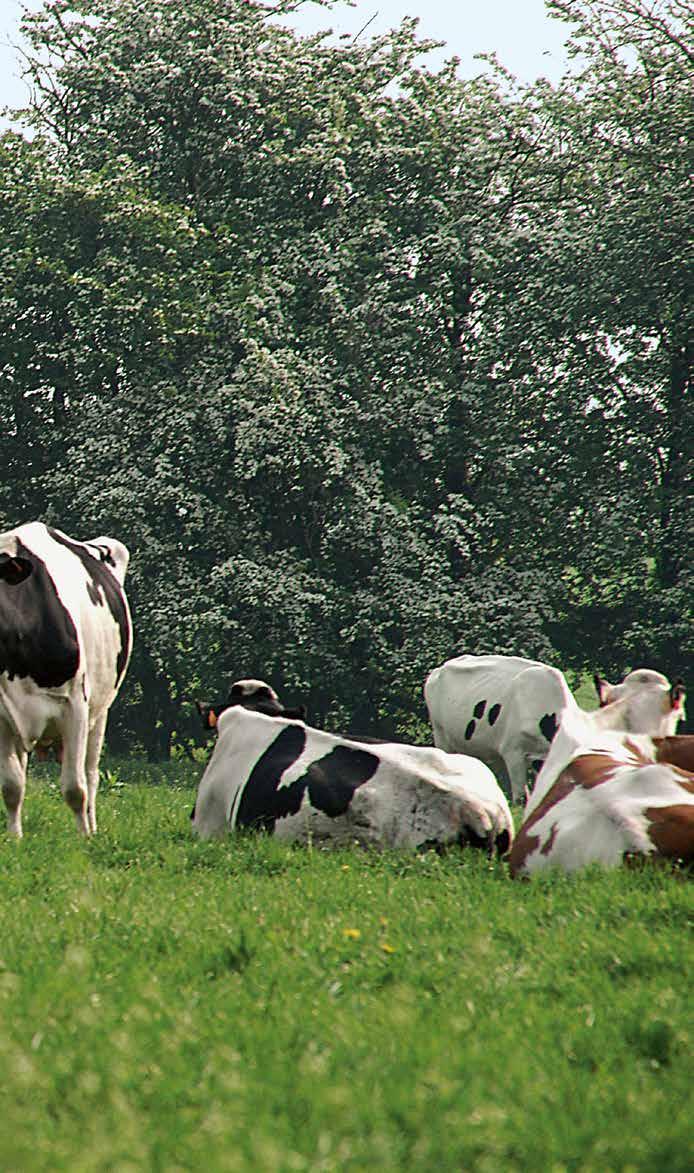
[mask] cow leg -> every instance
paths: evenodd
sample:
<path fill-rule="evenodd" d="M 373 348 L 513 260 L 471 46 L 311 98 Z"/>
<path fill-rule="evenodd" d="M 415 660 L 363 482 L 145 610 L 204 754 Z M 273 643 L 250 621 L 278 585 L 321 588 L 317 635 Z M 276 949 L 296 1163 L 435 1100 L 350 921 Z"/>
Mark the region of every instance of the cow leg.
<path fill-rule="evenodd" d="M 63 753 L 60 783 L 63 797 L 74 814 L 78 831 L 86 835 L 90 833 L 88 814 L 88 805 L 87 782 L 85 763 L 88 735 L 88 710 L 86 705 L 72 710 L 66 720 L 63 732 Z"/>
<path fill-rule="evenodd" d="M 105 734 L 108 712 L 106 711 L 95 723 L 91 729 L 88 736 L 86 754 L 86 770 L 88 801 L 88 820 L 90 832 L 94 833 L 97 829 L 96 816 L 96 799 L 99 781 L 99 763 Z"/>
<path fill-rule="evenodd" d="M 511 798 L 514 803 L 522 803 L 528 787 L 528 771 L 526 755 L 515 747 L 510 750 L 504 752 L 504 759 L 511 786 Z"/>
<path fill-rule="evenodd" d="M 7 812 L 7 831 L 18 838 L 22 838 L 22 809 L 25 791 L 28 754 L 15 740 L 8 728 L 0 722 L 0 777 L 3 798 Z"/>

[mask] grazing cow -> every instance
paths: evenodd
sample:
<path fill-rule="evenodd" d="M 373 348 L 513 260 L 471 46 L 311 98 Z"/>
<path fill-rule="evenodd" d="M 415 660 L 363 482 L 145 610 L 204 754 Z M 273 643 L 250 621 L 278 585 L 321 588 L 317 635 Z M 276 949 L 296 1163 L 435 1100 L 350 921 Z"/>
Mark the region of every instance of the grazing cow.
<path fill-rule="evenodd" d="M 304 719 L 306 715 L 306 707 L 302 705 L 288 708 L 282 705 L 275 690 L 263 680 L 243 679 L 233 683 L 225 701 L 208 704 L 195 702 L 205 730 L 215 729 L 222 713 L 232 706 L 239 705 L 251 710 L 271 716 L 281 716 L 291 719 Z"/>
<path fill-rule="evenodd" d="M 235 705 L 221 715 L 214 751 L 200 783 L 192 818 L 194 830 L 203 837 L 218 835 L 229 829 L 252 828 L 268 831 L 283 839 L 349 845 L 419 848 L 471 843 L 504 854 L 513 840 L 513 824 L 508 805 L 491 772 L 479 761 L 435 749 L 390 743 L 364 744 L 279 717 L 270 717 Z"/>
<path fill-rule="evenodd" d="M 692 747 L 676 744 L 694 740 L 689 737 L 656 739 L 620 730 L 623 717 L 616 711 L 623 700 L 589 715 L 573 711 L 566 712 L 538 778 L 509 858 L 511 875 L 524 877 L 551 866 L 570 872 L 595 862 L 612 867 L 633 857 L 651 857 L 694 864 L 694 773 L 667 759 L 690 760 Z"/>
<path fill-rule="evenodd" d="M 529 767 L 539 769 L 565 710 L 580 711 L 561 671 L 545 664 L 516 657 L 462 655 L 433 670 L 425 682 L 424 693 L 436 745 L 448 751 L 470 754 L 487 763 L 516 802 L 526 793 Z M 614 686 L 595 677 L 600 700 L 609 705 L 620 699 L 630 700 L 623 712 L 627 730 L 665 736 L 673 733 L 684 714 L 683 685 L 670 686 L 666 677 L 647 668 L 631 672 L 620 685 Z"/>
<path fill-rule="evenodd" d="M 40 754 L 53 745 L 61 763 L 61 791 L 76 819 L 78 829 L 86 835 L 96 830 L 95 802 L 98 783 L 98 767 L 109 708 L 124 678 L 132 646 L 132 625 L 123 585 L 129 558 L 128 549 L 118 540 L 104 536 L 85 542 L 75 541 L 56 529 L 34 521 L 0 535 L 0 777 L 10 833 L 21 836 L 28 753 L 37 746 Z"/>

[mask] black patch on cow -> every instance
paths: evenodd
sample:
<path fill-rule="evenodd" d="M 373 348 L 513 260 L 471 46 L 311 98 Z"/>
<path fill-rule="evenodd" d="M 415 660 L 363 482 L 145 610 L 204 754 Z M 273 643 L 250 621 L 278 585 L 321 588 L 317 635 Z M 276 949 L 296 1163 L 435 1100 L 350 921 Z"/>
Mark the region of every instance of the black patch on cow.
<path fill-rule="evenodd" d="M 558 721 L 555 713 L 550 714 L 545 714 L 539 723 L 539 727 L 542 734 L 548 742 L 551 742 L 556 734 L 558 727 Z"/>
<path fill-rule="evenodd" d="M 303 777 L 290 785 L 279 788 L 281 776 L 297 759 L 303 751 L 306 741 L 306 729 L 299 725 L 292 725 L 284 728 L 261 755 L 249 775 L 240 800 L 235 821 L 236 827 L 247 827 L 273 831 L 276 819 L 299 811 L 308 780 Z"/>
<path fill-rule="evenodd" d="M 27 559 L 9 556 L 7 553 L 0 553 L 0 580 L 11 586 L 17 586 L 32 574 L 32 565 Z"/>
<path fill-rule="evenodd" d="M 475 729 L 476 725 L 476 721 L 471 719 L 466 727 L 464 736 L 466 740 L 470 740 L 473 736 Z"/>
<path fill-rule="evenodd" d="M 490 707 L 487 718 L 490 726 L 493 726 L 498 718 L 501 711 L 501 704 L 497 703 Z"/>
<path fill-rule="evenodd" d="M 484 714 L 486 706 L 486 700 L 481 700 L 476 703 L 473 710 L 474 717 L 478 719 L 482 718 Z"/>
<path fill-rule="evenodd" d="M 337 745 L 333 750 L 310 765 L 307 772 L 309 798 L 313 806 L 331 818 L 338 817 L 346 812 L 357 789 L 371 778 L 376 771 L 380 760 L 376 755 L 366 750 L 355 749 L 345 745 Z"/>
<path fill-rule="evenodd" d="M 18 539 L 15 558 L 0 554 L 0 565 L 5 568 L 5 575 L 0 571 L 0 672 L 7 672 L 10 678 L 29 677 L 41 688 L 57 688 L 74 677 L 79 666 L 79 647 L 76 628 L 69 613 L 61 601 L 44 562 Z"/>
<path fill-rule="evenodd" d="M 499 857 L 505 856 L 509 851 L 511 844 L 510 833 L 506 830 L 502 830 L 496 838 L 495 843 L 495 848 Z"/>
<path fill-rule="evenodd" d="M 272 831 L 277 819 L 299 812 L 307 788 L 312 806 L 333 818 L 345 813 L 356 789 L 372 777 L 380 763 L 378 757 L 370 752 L 339 744 L 327 754 L 311 763 L 304 774 L 289 785 L 281 785 L 282 774 L 299 758 L 306 744 L 306 731 L 303 726 L 286 726 L 261 756 L 251 771 L 240 801 L 235 821 L 236 827 L 248 827 Z"/>
<path fill-rule="evenodd" d="M 116 664 L 116 686 L 120 681 L 126 669 L 131 647 L 132 632 L 126 608 L 123 589 L 117 579 L 108 568 L 105 559 L 98 559 L 82 544 L 73 541 L 51 527 L 47 527 L 48 532 L 53 540 L 69 549 L 81 562 L 87 577 L 87 588 L 90 599 L 95 606 L 101 606 L 105 603 L 119 629 L 121 645 Z"/>
<path fill-rule="evenodd" d="M 489 853 L 491 841 L 487 836 L 480 836 L 472 827 L 464 826 L 461 830 L 458 841 L 461 846 L 468 846 L 485 850 Z"/>

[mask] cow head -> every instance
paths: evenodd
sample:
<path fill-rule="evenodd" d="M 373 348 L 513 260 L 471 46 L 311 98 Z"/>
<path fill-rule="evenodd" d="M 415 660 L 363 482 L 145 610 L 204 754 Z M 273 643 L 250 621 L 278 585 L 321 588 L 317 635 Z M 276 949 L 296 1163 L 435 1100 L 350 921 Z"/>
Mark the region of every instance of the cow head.
<path fill-rule="evenodd" d="M 254 679 L 243 679 L 233 683 L 225 701 L 208 704 L 197 701 L 195 702 L 204 727 L 207 731 L 215 729 L 220 715 L 229 708 L 238 705 L 269 716 L 305 720 L 306 706 L 285 707 L 279 700 L 277 693 L 266 682 Z"/>
<path fill-rule="evenodd" d="M 661 737 L 673 735 L 680 721 L 685 719 L 685 701 L 686 691 L 683 681 L 679 680 L 672 686 L 665 675 L 653 670 L 641 668 L 629 673 L 620 685 L 613 685 L 596 674 L 594 680 L 600 706 L 604 708 L 617 702 L 623 702 L 625 719 L 623 727 L 634 733 L 644 733 Z"/>

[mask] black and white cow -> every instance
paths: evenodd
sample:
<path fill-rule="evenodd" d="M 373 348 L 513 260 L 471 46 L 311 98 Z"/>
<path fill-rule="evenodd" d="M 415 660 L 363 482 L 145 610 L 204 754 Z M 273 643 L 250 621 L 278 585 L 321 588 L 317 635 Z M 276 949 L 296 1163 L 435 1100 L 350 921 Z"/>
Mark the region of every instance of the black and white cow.
<path fill-rule="evenodd" d="M 523 799 L 528 783 L 528 770 L 540 768 L 565 710 L 579 708 L 561 672 L 552 666 L 522 658 L 493 655 L 462 655 L 433 670 L 425 682 L 424 693 L 436 745 L 448 751 L 471 754 L 487 763 L 516 802 Z M 614 686 L 596 676 L 595 681 L 601 703 L 608 704 L 625 701 L 621 709 L 625 730 L 661 736 L 673 734 L 684 715 L 684 689 L 680 682 L 673 687 L 662 673 L 640 668 L 628 674 L 620 685 Z"/>
<path fill-rule="evenodd" d="M 280 717 L 272 717 L 234 705 L 221 715 L 215 748 L 200 783 L 192 817 L 194 830 L 204 838 L 243 828 L 266 830 L 285 840 L 343 845 L 419 848 L 469 843 L 505 854 L 513 839 L 513 824 L 508 804 L 489 769 L 476 759 L 446 753 L 435 748 L 386 743 L 366 745 Z"/>
<path fill-rule="evenodd" d="M 271 716 L 282 716 L 292 719 L 304 719 L 306 715 L 306 707 L 302 705 L 291 707 L 285 707 L 272 687 L 264 681 L 250 678 L 233 682 L 225 701 L 206 703 L 198 701 L 196 705 L 205 729 L 215 729 L 220 715 L 233 705 L 240 705 L 248 709 Z"/>
<path fill-rule="evenodd" d="M 95 808 L 99 762 L 109 708 L 123 680 L 132 648 L 132 626 L 123 584 L 129 560 L 128 549 L 118 540 L 104 536 L 83 543 L 37 521 L 0 534 L 0 777 L 10 833 L 20 836 L 28 754 L 37 746 L 60 746 L 62 795 L 74 813 L 79 831 L 88 834 L 96 830 Z"/>

